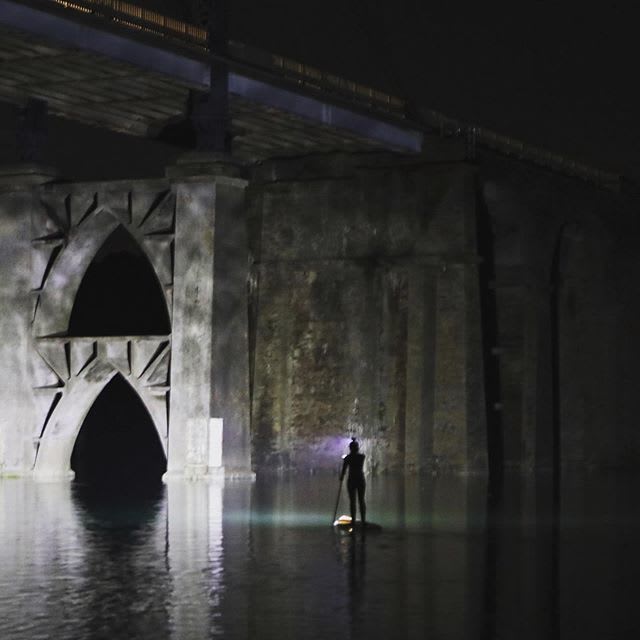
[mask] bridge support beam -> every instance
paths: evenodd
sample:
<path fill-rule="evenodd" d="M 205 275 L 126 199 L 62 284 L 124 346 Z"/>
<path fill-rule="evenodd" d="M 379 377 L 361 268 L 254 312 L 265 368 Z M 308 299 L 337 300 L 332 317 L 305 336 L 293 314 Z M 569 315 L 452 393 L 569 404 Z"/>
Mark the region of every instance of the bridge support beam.
<path fill-rule="evenodd" d="M 177 195 L 175 237 L 173 343 L 167 479 L 177 478 L 202 479 L 223 474 L 250 475 L 248 354 L 247 275 L 248 264 L 244 196 L 246 181 L 241 178 L 240 169 L 225 156 L 197 153 L 188 156 L 167 171 Z M 215 457 L 211 455 L 211 418 L 221 418 L 223 425 L 221 467 L 210 466 Z"/>

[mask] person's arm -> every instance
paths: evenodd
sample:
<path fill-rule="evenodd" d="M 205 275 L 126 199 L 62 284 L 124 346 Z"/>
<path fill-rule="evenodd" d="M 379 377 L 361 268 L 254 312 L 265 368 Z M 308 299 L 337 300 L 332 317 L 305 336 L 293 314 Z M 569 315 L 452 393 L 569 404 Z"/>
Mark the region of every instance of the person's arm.
<path fill-rule="evenodd" d="M 340 476 L 341 483 L 346 473 L 347 468 L 349 463 L 348 460 L 348 456 L 345 456 L 343 463 L 342 470 Z"/>

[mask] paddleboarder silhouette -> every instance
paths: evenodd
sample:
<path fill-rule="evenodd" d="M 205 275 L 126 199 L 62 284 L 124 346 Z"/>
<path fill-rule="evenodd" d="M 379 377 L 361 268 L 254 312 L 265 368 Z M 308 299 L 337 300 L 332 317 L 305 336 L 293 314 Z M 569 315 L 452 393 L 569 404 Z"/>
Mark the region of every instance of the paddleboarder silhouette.
<path fill-rule="evenodd" d="M 359 452 L 359 444 L 353 437 L 349 445 L 350 453 L 344 456 L 342 470 L 340 476 L 340 483 L 348 472 L 347 483 L 347 489 L 349 494 L 351 522 L 355 525 L 356 517 L 356 495 L 359 506 L 362 524 L 363 528 L 366 524 L 366 515 L 365 492 L 366 484 L 363 470 L 365 455 Z"/>

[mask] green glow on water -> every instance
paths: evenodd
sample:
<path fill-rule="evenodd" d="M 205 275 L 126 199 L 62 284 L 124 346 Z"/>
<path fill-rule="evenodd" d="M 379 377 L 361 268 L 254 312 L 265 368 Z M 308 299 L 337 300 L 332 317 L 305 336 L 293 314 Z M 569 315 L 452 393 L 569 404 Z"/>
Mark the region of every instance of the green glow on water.
<path fill-rule="evenodd" d="M 284 526 L 289 527 L 293 526 L 302 527 L 326 527 L 332 524 L 332 515 L 327 513 L 313 512 L 292 511 L 282 512 L 253 511 L 248 514 L 245 512 L 237 512 L 225 513 L 225 520 L 233 522 L 246 521 L 248 517 L 251 523 L 263 526 L 271 526 L 275 527 Z"/>

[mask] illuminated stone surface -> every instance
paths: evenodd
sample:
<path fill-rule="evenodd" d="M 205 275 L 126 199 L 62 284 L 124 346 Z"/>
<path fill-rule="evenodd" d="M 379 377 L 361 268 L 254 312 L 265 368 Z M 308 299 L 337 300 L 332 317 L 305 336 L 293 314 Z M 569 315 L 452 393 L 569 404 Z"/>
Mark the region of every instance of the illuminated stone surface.
<path fill-rule="evenodd" d="M 335 468 L 342 452 L 335 449 L 335 436 L 355 434 L 365 443 L 370 469 L 420 468 L 486 471 L 486 451 L 483 403 L 482 358 L 474 324 L 479 315 L 473 172 L 461 164 L 444 169 L 425 166 L 406 172 L 377 158 L 340 157 L 308 163 L 276 162 L 264 166 L 265 184 L 252 188 L 251 217 L 256 230 L 252 250 L 257 257 L 256 344 L 253 408 L 254 455 L 258 466 L 309 469 Z"/>
<path fill-rule="evenodd" d="M 2 398 L 8 405 L 0 430 L 0 469 L 3 473 L 34 474 L 41 478 L 69 478 L 71 453 L 83 420 L 100 392 L 117 373 L 133 387 L 152 418 L 166 455 L 170 437 L 169 476 L 207 476 L 209 455 L 208 435 L 213 389 L 219 405 L 214 407 L 227 425 L 225 463 L 236 473 L 249 473 L 246 331 L 246 239 L 233 234 L 236 227 L 244 229 L 242 214 L 244 181 L 226 176 L 216 182 L 209 178 L 180 185 L 161 181 L 27 187 L 25 191 L 1 196 L 6 207 L 1 238 L 5 251 L 3 304 L 9 312 L 2 315 L 8 334 L 16 337 L 6 345 L 5 372 L 11 372 L 11 384 L 3 386 Z M 68 329 L 78 290 L 99 249 L 116 229 L 125 229 L 145 255 L 166 295 L 169 317 L 174 315 L 171 335 L 71 336 Z M 232 362 L 236 359 L 245 365 L 236 372 L 212 377 L 212 362 Z M 214 265 L 215 218 L 225 227 L 226 239 L 216 241 L 220 251 Z M 214 295 L 215 268 L 222 274 Z M 244 382 L 245 391 L 233 387 Z M 173 290 L 179 289 L 174 305 Z M 236 285 L 241 295 L 238 307 Z M 172 404 L 168 400 L 173 386 Z"/>
<path fill-rule="evenodd" d="M 59 477 L 69 474 L 68 458 L 85 413 L 109 379 L 118 372 L 139 392 L 168 455 L 169 476 L 208 477 L 210 418 L 224 419 L 222 466 L 231 474 L 262 470 L 335 470 L 349 434 L 361 438 L 370 469 L 486 472 L 488 455 L 500 451 L 486 439 L 501 438 L 505 466 L 526 471 L 551 468 L 556 454 L 564 467 L 633 466 L 640 447 L 632 411 L 636 352 L 634 285 L 640 269 L 633 250 L 634 208 L 620 196 L 533 169 L 518 173 L 508 161 L 490 158 L 479 168 L 460 162 L 410 164 L 395 154 L 337 154 L 273 160 L 246 169 L 246 183 L 235 166 L 216 158 L 187 157 L 163 179 L 16 186 L 0 196 L 1 216 L 2 360 L 0 448 L 3 472 Z M 69 335 L 67 329 L 81 283 L 97 253 L 115 229 L 124 229 L 148 261 L 171 322 L 169 335 Z M 490 416 L 501 416 L 502 436 L 486 426 L 487 402 Z M 556 194 L 552 208 L 545 208 L 548 194 Z M 482 308 L 493 296 L 495 311 Z M 485 268 L 490 259 L 496 264 L 489 276 Z M 560 398 L 555 419 L 553 396 Z M 477 244 L 483 232 L 490 242 Z"/>

